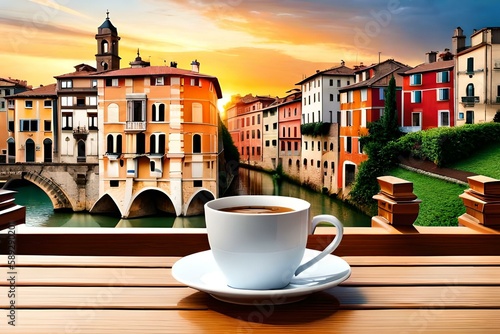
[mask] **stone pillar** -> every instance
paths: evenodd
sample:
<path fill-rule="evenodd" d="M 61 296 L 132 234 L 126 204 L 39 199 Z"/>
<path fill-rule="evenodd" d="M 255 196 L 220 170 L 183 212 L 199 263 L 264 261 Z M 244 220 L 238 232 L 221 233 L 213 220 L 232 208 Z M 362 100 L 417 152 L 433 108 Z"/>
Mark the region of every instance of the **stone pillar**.
<path fill-rule="evenodd" d="M 491 228 L 493 232 L 500 229 L 500 180 L 480 175 L 475 175 L 477 176 L 468 177 L 469 189 L 467 189 L 459 196 L 462 200 L 466 208 L 466 213 L 462 215 L 458 218 L 459 224 L 478 230 L 479 229 L 485 232 Z"/>
<path fill-rule="evenodd" d="M 372 218 L 372 226 L 380 226 L 381 223 L 385 223 L 394 226 L 412 226 L 418 216 L 419 210 L 419 206 L 421 202 L 413 192 L 413 183 L 393 176 L 383 176 L 377 178 L 381 191 L 376 195 L 372 197 L 378 201 L 378 216 Z"/>

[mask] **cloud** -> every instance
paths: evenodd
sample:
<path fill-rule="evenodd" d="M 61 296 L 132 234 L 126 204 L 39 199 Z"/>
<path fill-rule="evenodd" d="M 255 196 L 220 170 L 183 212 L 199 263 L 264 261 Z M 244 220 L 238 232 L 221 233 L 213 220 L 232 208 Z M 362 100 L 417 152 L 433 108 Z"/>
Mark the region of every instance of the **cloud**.
<path fill-rule="evenodd" d="M 29 1 L 36 4 L 58 11 L 59 11 L 75 16 L 89 19 L 91 18 L 87 15 L 60 4 L 55 1 L 51 0 L 27 0 Z"/>

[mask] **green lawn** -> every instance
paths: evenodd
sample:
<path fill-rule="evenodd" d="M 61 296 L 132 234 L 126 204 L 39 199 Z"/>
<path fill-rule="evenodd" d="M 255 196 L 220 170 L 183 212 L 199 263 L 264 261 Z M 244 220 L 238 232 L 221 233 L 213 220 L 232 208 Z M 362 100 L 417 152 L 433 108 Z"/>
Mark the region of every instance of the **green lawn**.
<path fill-rule="evenodd" d="M 467 187 L 427 176 L 422 174 L 417 173 L 401 168 L 395 168 L 388 174 L 408 181 L 413 182 L 414 193 L 422 202 L 420 205 L 419 215 L 414 225 L 429 226 L 457 226 L 459 216 L 465 213 L 465 208 L 461 199 L 458 197 Z"/>
<path fill-rule="evenodd" d="M 467 171 L 482 175 L 488 176 L 496 179 L 500 179 L 500 145 L 491 145 L 491 146 L 482 150 L 465 160 L 463 160 L 452 165 L 451 168 Z"/>
<path fill-rule="evenodd" d="M 419 215 L 414 225 L 431 226 L 454 226 L 458 225 L 458 217 L 466 212 L 462 201 L 458 196 L 468 187 L 452 183 L 417 173 L 401 168 L 396 168 L 388 174 L 413 182 L 414 192 L 422 202 L 420 206 Z M 491 146 L 479 151 L 467 159 L 460 161 L 448 167 L 500 179 L 500 146 L 496 145 Z"/>

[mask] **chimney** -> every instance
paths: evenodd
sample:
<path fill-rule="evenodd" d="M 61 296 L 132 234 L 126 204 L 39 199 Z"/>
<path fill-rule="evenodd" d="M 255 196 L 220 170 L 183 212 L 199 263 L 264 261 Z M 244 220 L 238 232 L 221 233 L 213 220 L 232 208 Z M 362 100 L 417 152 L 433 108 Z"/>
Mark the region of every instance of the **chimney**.
<path fill-rule="evenodd" d="M 195 72 L 199 73 L 200 68 L 200 64 L 197 60 L 193 60 L 195 61 L 192 61 L 191 65 L 192 67 L 192 71 Z"/>
<path fill-rule="evenodd" d="M 438 51 L 429 51 L 431 52 L 426 53 L 426 63 L 432 63 L 436 62 L 437 56 Z"/>
<path fill-rule="evenodd" d="M 175 68 L 177 68 L 177 62 L 173 61 L 170 62 L 170 67 Z"/>
<path fill-rule="evenodd" d="M 452 38 L 452 53 L 456 54 L 462 51 L 466 48 L 465 44 L 466 40 L 466 38 L 461 27 L 457 27 L 454 32 L 454 36 Z"/>

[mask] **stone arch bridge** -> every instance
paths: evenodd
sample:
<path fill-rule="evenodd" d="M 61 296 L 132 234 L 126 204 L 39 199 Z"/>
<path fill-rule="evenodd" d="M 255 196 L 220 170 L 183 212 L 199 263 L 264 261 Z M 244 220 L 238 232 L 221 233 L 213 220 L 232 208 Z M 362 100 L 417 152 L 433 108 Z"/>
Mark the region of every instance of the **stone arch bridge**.
<path fill-rule="evenodd" d="M 42 164 L 32 163 L 18 163 L 14 164 L 4 164 L 0 165 L 0 180 L 7 181 L 2 188 L 8 188 L 10 183 L 19 180 L 26 180 L 36 185 L 46 193 L 52 202 L 54 210 L 65 210 L 77 212 L 90 210 L 99 197 L 98 164 L 81 163 L 77 164 L 47 163 Z"/>

